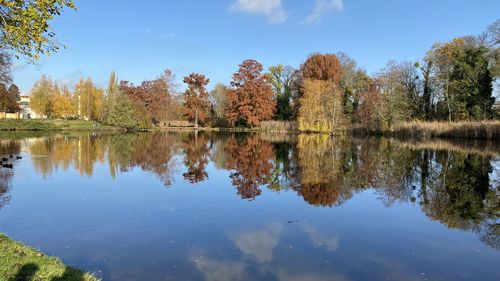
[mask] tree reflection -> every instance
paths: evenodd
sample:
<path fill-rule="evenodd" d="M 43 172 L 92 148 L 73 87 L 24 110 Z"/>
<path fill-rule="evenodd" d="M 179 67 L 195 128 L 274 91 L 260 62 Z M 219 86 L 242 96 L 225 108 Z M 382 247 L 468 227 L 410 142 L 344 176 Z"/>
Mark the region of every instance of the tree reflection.
<path fill-rule="evenodd" d="M 184 163 L 187 168 L 187 172 L 183 174 L 185 180 L 191 183 L 196 183 L 201 182 L 208 178 L 208 174 L 205 169 L 208 163 L 208 161 L 210 150 L 208 146 L 208 138 L 203 134 L 198 134 L 198 132 L 189 135 L 187 139 L 183 141 L 182 146 L 184 150 L 185 154 L 185 158 Z"/>
<path fill-rule="evenodd" d="M 237 189 L 240 196 L 244 199 L 253 199 L 262 193 L 260 186 L 268 183 L 273 166 L 272 160 L 275 158 L 275 152 L 273 147 L 270 143 L 262 141 L 257 135 L 251 135 L 246 137 L 236 136 L 233 135 L 228 141 L 225 147 L 225 150 L 229 157 L 226 163 L 226 167 L 230 172 L 230 176 L 232 183 Z"/>
<path fill-rule="evenodd" d="M 293 187 L 299 195 L 303 197 L 306 202 L 316 206 L 332 206 L 340 201 L 343 202 L 352 196 L 351 191 L 344 183 L 344 171 L 347 165 L 348 156 L 345 149 L 347 144 L 344 140 L 336 141 L 324 135 L 299 135 L 297 144 L 298 178 L 298 184 Z"/>
<path fill-rule="evenodd" d="M 36 139 L 30 144 L 29 148 L 33 165 L 40 174 L 45 177 L 51 174 L 59 168 L 66 170 L 72 166 L 83 175 L 92 176 L 96 163 L 105 164 L 107 160 L 111 176 L 115 178 L 118 171 L 125 172 L 137 166 L 146 171 L 150 171 L 161 179 L 166 186 L 172 185 L 172 172 L 175 168 L 175 164 L 171 161 L 176 152 L 180 148 L 178 137 L 159 132 L 154 133 L 110 135 L 85 134 L 81 135 L 62 135 Z"/>
<path fill-rule="evenodd" d="M 112 177 L 135 168 L 150 172 L 158 177 L 166 187 L 171 185 L 180 159 L 187 168 L 182 177 L 188 182 L 197 183 L 208 179 L 207 166 L 210 160 L 217 169 L 228 169 L 231 181 L 242 199 L 253 199 L 262 194 L 262 187 L 267 186 L 268 190 L 278 192 L 290 191 L 299 194 L 307 204 L 319 207 L 332 207 L 342 204 L 359 192 L 370 189 L 375 191 L 388 208 L 395 202 L 403 202 L 415 204 L 430 218 L 452 228 L 476 232 L 484 243 L 500 249 L 500 154 L 494 145 L 487 145 L 489 151 L 481 151 L 482 144 L 467 150 L 466 146 L 454 144 L 451 149 L 442 141 L 437 145 L 422 143 L 417 145 L 381 138 L 341 138 L 335 139 L 322 135 L 277 136 L 271 135 L 261 136 L 254 134 L 223 134 L 155 132 L 147 133 L 109 135 L 87 134 L 40 137 L 24 141 L 11 139 L 0 143 L 0 153 L 6 155 L 19 153 L 22 143 L 29 149 L 34 169 L 45 177 L 57 170 L 73 168 L 83 174 L 91 177 L 97 164 L 107 165 Z M 12 171 L 2 170 L 0 174 L 0 207 L 8 201 Z"/>

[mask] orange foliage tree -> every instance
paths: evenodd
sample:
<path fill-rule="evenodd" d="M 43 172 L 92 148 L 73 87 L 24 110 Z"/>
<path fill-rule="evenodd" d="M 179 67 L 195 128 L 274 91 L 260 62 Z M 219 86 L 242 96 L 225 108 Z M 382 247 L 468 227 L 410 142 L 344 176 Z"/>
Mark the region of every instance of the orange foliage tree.
<path fill-rule="evenodd" d="M 148 81 L 143 81 L 138 87 L 127 81 L 121 81 L 119 86 L 120 90 L 126 93 L 135 104 L 142 104 L 145 108 L 153 124 L 158 124 L 162 120 L 173 120 L 177 119 L 177 115 L 178 106 L 175 97 L 175 91 L 176 85 L 174 81 L 175 77 L 170 70 L 165 70 L 164 73 L 154 80 Z"/>
<path fill-rule="evenodd" d="M 227 118 L 233 126 L 238 122 L 251 126 L 257 126 L 262 121 L 270 120 L 273 116 L 276 108 L 276 103 L 273 97 L 273 89 L 266 79 L 265 75 L 262 74 L 263 66 L 258 62 L 254 60 L 245 60 L 239 67 L 239 71 L 233 74 L 231 85 L 232 87 L 226 90 L 228 98 L 228 105 L 226 111 Z"/>
<path fill-rule="evenodd" d="M 188 88 L 184 93 L 184 102 L 183 113 L 187 116 L 190 121 L 195 123 L 195 128 L 199 127 L 198 126 L 198 122 L 204 122 L 208 114 L 207 114 L 210 108 L 209 94 L 205 87 L 209 82 L 210 80 L 203 75 L 195 73 L 192 73 L 188 76 L 184 77 L 183 82 L 187 84 Z"/>
<path fill-rule="evenodd" d="M 332 54 L 318 54 L 310 55 L 302 67 L 302 71 L 303 79 L 310 79 L 315 80 L 330 81 L 338 85 L 342 76 L 342 71 L 340 62 L 336 55 Z"/>

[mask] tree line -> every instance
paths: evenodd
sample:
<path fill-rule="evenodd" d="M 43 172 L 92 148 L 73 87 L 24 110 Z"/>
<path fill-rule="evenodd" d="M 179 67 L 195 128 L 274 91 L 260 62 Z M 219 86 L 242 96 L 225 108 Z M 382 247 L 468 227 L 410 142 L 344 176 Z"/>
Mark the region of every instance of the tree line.
<path fill-rule="evenodd" d="M 138 85 L 125 81 L 118 81 L 115 72 L 111 74 L 107 89 L 101 89 L 95 86 L 91 79 L 80 80 L 71 92 L 65 87 L 58 87 L 55 82 L 44 76 L 36 83 L 31 93 L 31 107 L 38 114 L 50 117 L 87 119 L 130 129 L 164 125 L 170 121 L 187 120 L 196 127 L 200 125 L 222 127 L 246 126 L 255 127 L 268 120 L 296 121 L 301 131 L 324 131 L 333 132 L 355 125 L 378 130 L 390 129 L 399 122 L 415 120 L 434 121 L 484 120 L 496 118 L 493 108 L 495 101 L 493 86 L 500 73 L 500 20 L 493 24 L 482 35 L 460 37 L 447 42 L 436 42 L 421 61 L 389 61 L 386 66 L 374 75 L 369 75 L 351 58 L 346 53 L 328 54 L 315 53 L 311 55 L 297 68 L 282 65 L 270 66 L 266 72 L 262 64 L 252 59 L 243 61 L 233 76 L 229 85 L 217 83 L 212 91 L 208 91 L 209 78 L 199 73 L 191 73 L 182 79 L 187 89 L 181 92 L 172 71 L 166 70 L 154 80 L 144 81 Z"/>

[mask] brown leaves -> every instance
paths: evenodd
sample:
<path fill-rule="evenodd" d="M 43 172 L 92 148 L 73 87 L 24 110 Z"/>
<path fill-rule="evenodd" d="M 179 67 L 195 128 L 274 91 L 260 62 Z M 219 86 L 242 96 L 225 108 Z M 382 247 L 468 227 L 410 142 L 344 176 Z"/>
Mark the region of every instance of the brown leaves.
<path fill-rule="evenodd" d="M 173 73 L 169 70 L 165 70 L 164 73 L 154 80 L 148 81 L 143 81 L 140 86 L 135 86 L 127 81 L 120 81 L 120 90 L 126 93 L 131 98 L 133 102 L 138 102 L 143 104 L 153 123 L 157 124 L 162 120 L 176 119 L 177 115 L 177 110 L 178 108 L 175 99 L 175 85 Z"/>
<path fill-rule="evenodd" d="M 333 54 L 314 54 L 308 57 L 308 58 L 302 67 L 303 79 L 309 79 L 316 80 L 331 81 L 338 85 L 342 76 L 342 70 L 341 65 L 337 57 Z"/>
<path fill-rule="evenodd" d="M 261 194 L 262 190 L 258 187 L 269 182 L 269 176 L 273 168 L 273 160 L 276 156 L 273 146 L 269 143 L 262 141 L 258 136 L 254 136 L 240 139 L 233 136 L 225 146 L 225 150 L 230 157 L 227 161 L 226 168 L 232 171 L 230 176 L 234 185 L 243 199 L 252 199 Z"/>
<path fill-rule="evenodd" d="M 189 121 L 194 122 L 196 127 L 198 125 L 198 121 L 204 122 L 208 114 L 210 107 L 209 97 L 208 92 L 205 87 L 209 82 L 210 80 L 203 75 L 195 73 L 192 73 L 188 76 L 184 77 L 183 82 L 187 84 L 188 88 L 184 94 L 184 102 L 183 113 L 188 117 Z"/>
<path fill-rule="evenodd" d="M 264 75 L 262 74 L 263 68 L 261 64 L 254 60 L 245 60 L 240 66 L 239 71 L 233 74 L 233 80 L 231 83 L 232 88 L 226 90 L 228 98 L 228 106 L 226 112 L 226 116 L 233 125 L 238 122 L 251 126 L 255 126 L 259 125 L 261 121 L 270 120 L 274 115 L 276 104 L 273 98 L 273 91 L 271 86 L 267 81 Z"/>

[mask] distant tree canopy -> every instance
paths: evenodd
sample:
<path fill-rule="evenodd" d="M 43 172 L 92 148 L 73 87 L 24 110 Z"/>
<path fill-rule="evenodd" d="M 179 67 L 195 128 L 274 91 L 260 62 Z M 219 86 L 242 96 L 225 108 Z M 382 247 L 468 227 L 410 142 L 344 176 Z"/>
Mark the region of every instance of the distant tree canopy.
<path fill-rule="evenodd" d="M 228 104 L 226 112 L 226 116 L 233 125 L 237 123 L 253 126 L 259 125 L 261 121 L 270 120 L 273 116 L 275 111 L 276 103 L 273 97 L 273 90 L 271 86 L 268 82 L 264 74 L 262 74 L 263 66 L 258 62 L 254 60 L 244 60 L 240 66 L 238 72 L 234 73 L 230 88 L 225 91 L 228 97 Z"/>
<path fill-rule="evenodd" d="M 123 120 L 125 125 L 131 123 L 121 117 L 126 112 L 132 112 L 139 123 L 138 127 L 161 126 L 178 122 L 179 126 L 196 126 L 200 124 L 218 127 L 243 126 L 255 127 L 268 120 L 293 121 L 288 123 L 274 122 L 265 125 L 317 132 L 342 133 L 350 126 L 378 131 L 393 130 L 395 126 L 414 120 L 436 121 L 487 120 L 500 117 L 495 108 L 494 85 L 500 85 L 500 20 L 497 20 L 482 35 L 459 37 L 447 42 L 436 42 L 421 60 L 390 61 L 377 73 L 371 76 L 345 53 L 329 54 L 314 53 L 310 55 L 298 69 L 280 64 L 269 67 L 265 74 L 263 65 L 252 59 L 243 61 L 233 75 L 229 87 L 218 82 L 210 93 L 206 88 L 211 79 L 201 74 L 193 73 L 183 78 L 186 89 L 180 95 L 173 71 L 165 70 L 157 79 L 142 81 L 137 86 L 127 81 L 119 81 L 114 71 L 110 76 L 106 91 L 96 87 L 90 79 L 80 81 L 74 88 L 74 93 L 44 77 L 38 81 L 32 91 L 32 106 L 34 111 L 46 117 L 71 117 L 116 124 L 118 119 Z M 10 53 L 3 50 L 0 54 L 0 82 L 6 90 L 2 92 L 0 105 L 4 110 L 13 111 L 19 98 L 19 89 L 12 84 L 11 69 L 12 62 Z M 70 1 L 54 1 L 50 2 L 57 6 Z M 117 108 L 118 100 L 124 109 Z"/>
<path fill-rule="evenodd" d="M 37 60 L 41 55 L 55 52 L 61 48 L 55 38 L 55 33 L 49 22 L 62 13 L 65 8 L 76 9 L 76 7 L 73 0 L 0 0 L 0 49 L 10 50 L 22 56 L 25 56 L 31 60 Z"/>

